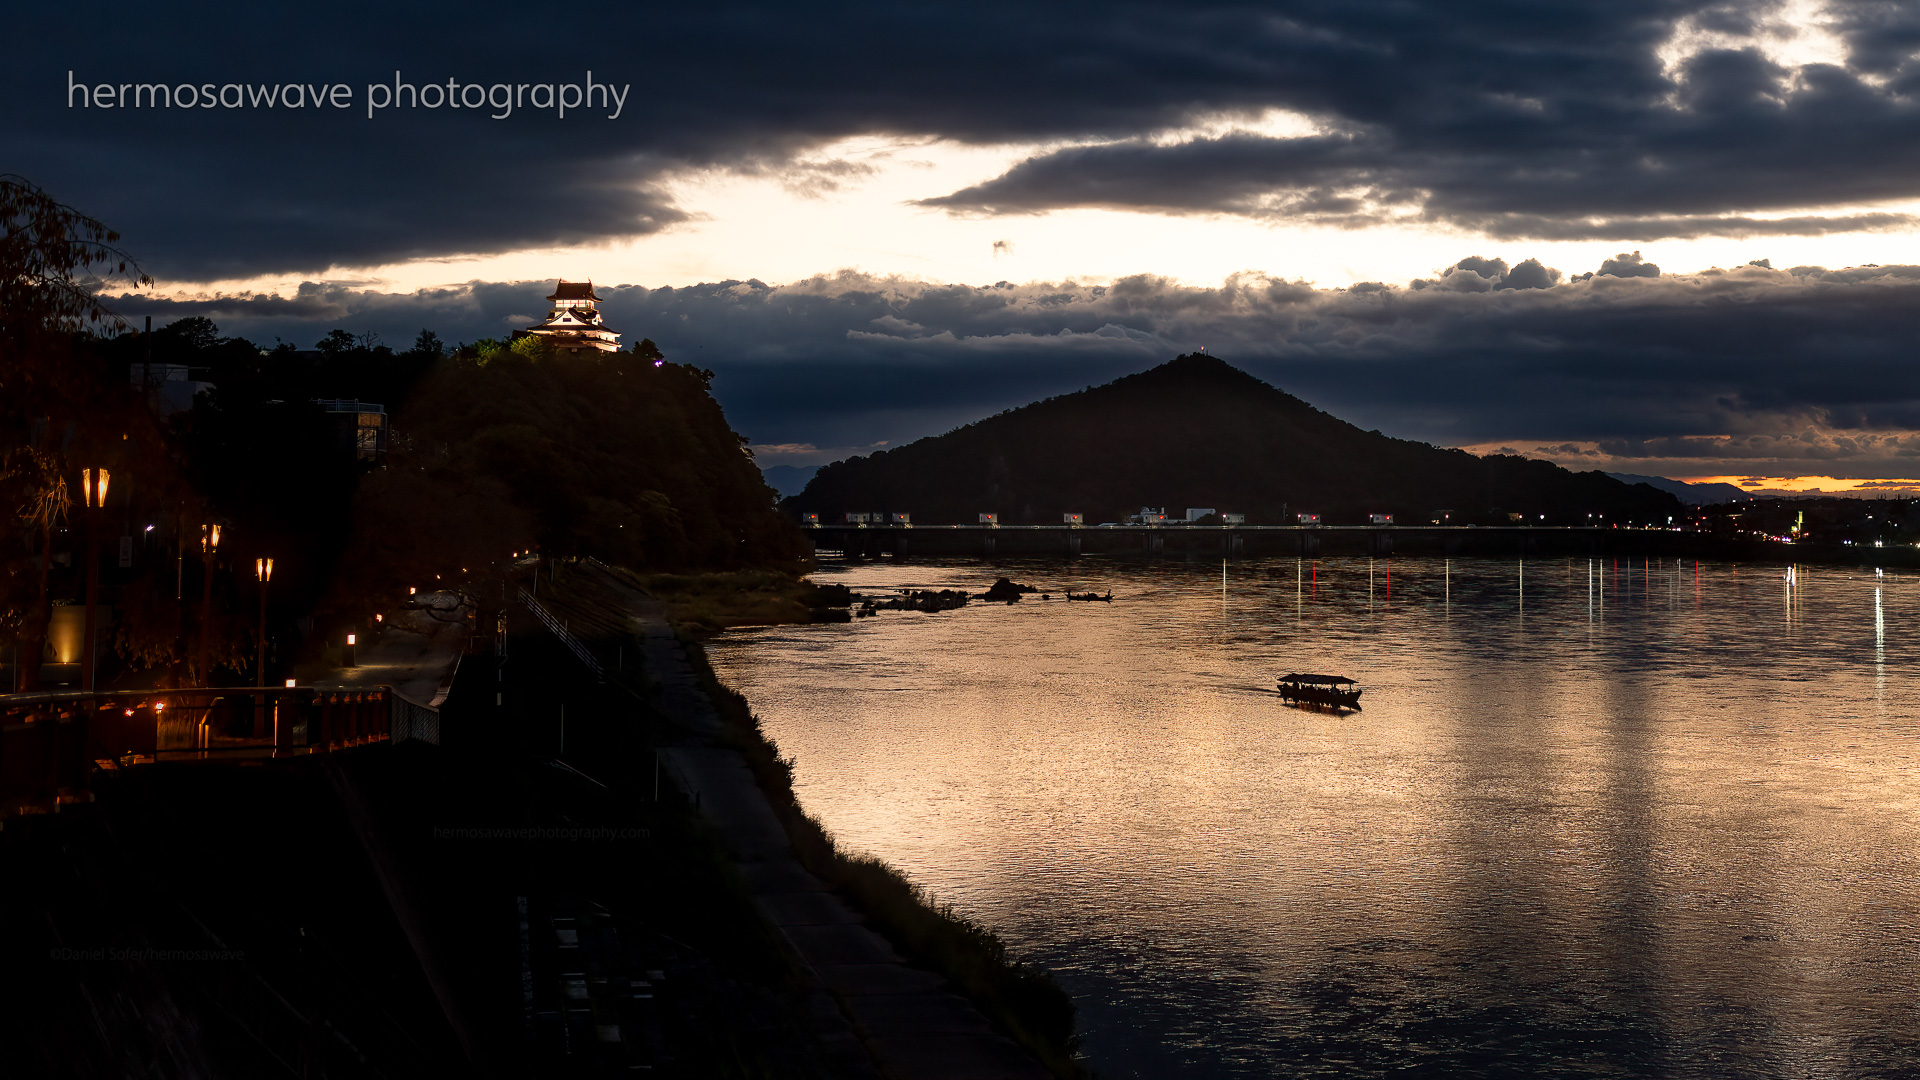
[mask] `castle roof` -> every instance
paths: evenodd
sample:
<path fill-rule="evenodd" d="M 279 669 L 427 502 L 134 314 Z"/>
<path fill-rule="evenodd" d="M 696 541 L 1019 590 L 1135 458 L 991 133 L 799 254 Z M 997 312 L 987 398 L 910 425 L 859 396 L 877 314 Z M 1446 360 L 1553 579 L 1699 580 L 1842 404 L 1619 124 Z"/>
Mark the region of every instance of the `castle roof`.
<path fill-rule="evenodd" d="M 546 299 L 551 300 L 578 300 L 583 299 L 597 301 L 601 299 L 594 293 L 591 281 L 585 282 L 570 282 L 561 279 L 557 284 L 555 293 Z"/>

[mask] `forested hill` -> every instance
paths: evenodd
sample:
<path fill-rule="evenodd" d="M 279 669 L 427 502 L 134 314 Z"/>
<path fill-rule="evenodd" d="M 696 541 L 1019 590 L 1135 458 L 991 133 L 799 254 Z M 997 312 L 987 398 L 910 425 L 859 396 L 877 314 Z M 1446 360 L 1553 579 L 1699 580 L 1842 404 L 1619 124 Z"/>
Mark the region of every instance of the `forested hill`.
<path fill-rule="evenodd" d="M 1582 524 L 1605 513 L 1607 522 L 1662 522 L 1681 511 L 1675 497 L 1642 484 L 1629 486 L 1598 472 L 1574 473 L 1551 463 L 1510 456 L 1482 457 L 1360 430 L 1211 356 L 1196 353 L 1105 385 L 1035 403 L 891 450 L 827 465 L 784 508 L 836 521 L 846 512 L 909 513 L 920 523 L 972 523 L 980 512 L 996 512 L 1004 523 L 1060 523 L 1062 512 L 1081 512 L 1088 523 L 1118 521 L 1146 504 L 1178 514 L 1193 506 L 1246 514 L 1249 524 L 1289 524 L 1299 512 L 1320 513 L 1326 524 L 1364 522 L 1369 513 L 1393 513 L 1401 524 L 1445 518 L 1455 524 L 1508 522 L 1516 512 L 1537 523 Z"/>
<path fill-rule="evenodd" d="M 524 338 L 515 347 L 464 351 L 435 363 L 396 419 L 388 467 L 368 476 L 354 499 L 355 529 L 340 587 L 349 600 L 434 577 L 449 581 L 463 568 L 491 565 L 516 552 L 590 556 L 644 571 L 726 570 L 791 565 L 804 552 L 800 535 L 773 510 L 773 496 L 708 390 L 712 372 L 665 361 L 647 340 L 629 352 L 566 357 Z"/>

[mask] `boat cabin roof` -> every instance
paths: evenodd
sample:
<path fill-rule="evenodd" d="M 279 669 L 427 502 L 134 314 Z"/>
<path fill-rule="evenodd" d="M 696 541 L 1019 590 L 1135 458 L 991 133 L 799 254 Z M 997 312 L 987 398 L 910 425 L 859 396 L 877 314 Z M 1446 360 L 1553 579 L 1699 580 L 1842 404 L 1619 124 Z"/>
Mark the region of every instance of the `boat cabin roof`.
<path fill-rule="evenodd" d="M 1279 681 L 1303 684 L 1328 685 L 1354 685 L 1357 681 L 1343 676 L 1318 674 L 1289 674 L 1281 677 Z"/>

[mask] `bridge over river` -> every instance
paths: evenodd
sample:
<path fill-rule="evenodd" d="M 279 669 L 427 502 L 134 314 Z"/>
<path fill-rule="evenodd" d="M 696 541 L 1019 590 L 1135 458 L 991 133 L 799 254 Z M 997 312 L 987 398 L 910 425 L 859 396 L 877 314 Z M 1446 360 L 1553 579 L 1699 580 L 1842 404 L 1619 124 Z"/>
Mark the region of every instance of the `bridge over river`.
<path fill-rule="evenodd" d="M 1226 525 L 990 525 L 827 524 L 804 528 L 818 555 L 838 554 L 850 558 L 967 556 L 1198 555 L 1227 557 L 1420 554 L 1494 557 L 1731 555 L 1732 548 L 1726 539 L 1699 532 L 1673 529 L 1528 525 L 1490 526 L 1413 525 L 1313 526 Z"/>

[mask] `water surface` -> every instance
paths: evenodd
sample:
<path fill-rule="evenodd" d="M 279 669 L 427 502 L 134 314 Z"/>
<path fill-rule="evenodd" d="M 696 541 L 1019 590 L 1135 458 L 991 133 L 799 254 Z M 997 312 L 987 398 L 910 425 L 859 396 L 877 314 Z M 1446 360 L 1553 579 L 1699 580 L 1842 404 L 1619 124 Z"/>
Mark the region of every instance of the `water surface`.
<path fill-rule="evenodd" d="M 1055 599 L 727 634 L 710 649 L 723 678 L 747 695 L 782 750 L 795 755 L 802 802 L 851 848 L 877 854 L 1053 971 L 1078 1002 L 1088 1061 L 1105 1077 L 1496 1076 L 1856 1077 L 1920 1075 L 1914 761 L 1920 709 L 1913 682 L 1920 579 L 1851 570 L 1714 565 L 1708 563 L 1358 559 L 1318 561 L 867 564 L 822 573 L 871 593 L 904 586 L 985 588 L 999 572 L 1044 587 Z M 1272 691 L 1274 676 L 1292 670 L 1343 673 L 1363 680 L 1365 710 L 1343 716 L 1285 705 Z M 1062 603 L 1066 588 L 1114 591 L 1114 604 Z"/>

